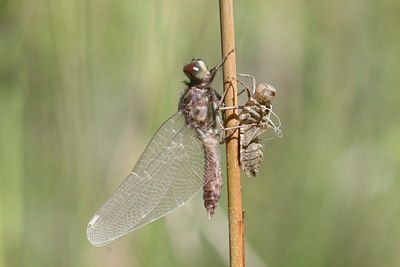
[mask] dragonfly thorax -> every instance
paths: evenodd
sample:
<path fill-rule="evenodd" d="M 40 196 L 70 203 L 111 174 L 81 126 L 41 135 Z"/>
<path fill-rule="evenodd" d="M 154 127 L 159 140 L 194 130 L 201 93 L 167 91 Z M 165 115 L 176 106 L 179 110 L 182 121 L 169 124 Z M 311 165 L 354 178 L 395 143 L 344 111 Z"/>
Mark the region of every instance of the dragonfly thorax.
<path fill-rule="evenodd" d="M 211 133 L 214 126 L 214 117 L 213 106 L 217 105 L 217 94 L 213 88 L 209 87 L 204 88 L 200 88 L 192 86 L 185 90 L 185 91 L 181 98 L 179 105 L 179 111 L 183 113 L 186 119 L 187 124 L 198 129 L 203 133 L 207 135 Z"/>

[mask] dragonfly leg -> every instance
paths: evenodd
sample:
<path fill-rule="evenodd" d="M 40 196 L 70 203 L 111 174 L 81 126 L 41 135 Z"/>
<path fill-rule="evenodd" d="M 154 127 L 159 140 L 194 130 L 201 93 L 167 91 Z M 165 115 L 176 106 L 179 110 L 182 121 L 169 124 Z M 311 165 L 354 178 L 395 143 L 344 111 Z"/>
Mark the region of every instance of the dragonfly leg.
<path fill-rule="evenodd" d="M 248 85 L 242 81 L 238 79 L 231 77 L 231 79 L 232 79 L 244 86 L 244 88 L 238 95 L 242 94 L 243 92 L 245 90 L 247 93 L 248 98 L 250 99 L 251 97 L 252 96 Z"/>
<path fill-rule="evenodd" d="M 237 76 L 246 77 L 251 78 L 253 87 L 252 88 L 253 94 L 255 93 L 256 87 L 256 81 L 254 76 L 247 74 L 237 74 Z"/>
<path fill-rule="evenodd" d="M 232 106 L 228 107 L 220 107 L 217 109 L 221 110 L 236 109 L 241 109 L 244 107 L 242 106 Z"/>
<path fill-rule="evenodd" d="M 240 124 L 239 120 L 236 125 L 236 126 L 222 129 L 225 131 L 230 130 L 232 130 L 227 134 L 225 134 L 225 137 L 221 140 L 220 138 L 220 144 L 222 144 L 226 142 L 234 133 L 238 128 L 236 127 L 239 127 L 239 122 Z"/>
<path fill-rule="evenodd" d="M 223 94 L 220 100 L 219 101 L 217 108 L 219 109 L 223 104 L 224 106 L 224 101 L 227 93 L 228 91 L 228 90 L 224 90 Z M 229 89 L 231 87 L 227 88 Z"/>
<path fill-rule="evenodd" d="M 236 126 L 224 128 L 225 131 L 230 130 L 241 129 L 239 128 L 254 126 L 260 126 L 260 124 L 259 123 L 255 123 L 240 125 L 238 121 L 238 124 Z"/>
<path fill-rule="evenodd" d="M 234 80 L 244 86 L 244 89 L 238 93 L 238 96 L 240 96 L 245 90 L 247 93 L 248 98 L 251 98 L 251 92 L 248 85 L 242 81 L 233 77 L 228 77 L 226 78 Z M 256 87 L 255 77 L 247 74 L 236 74 L 239 76 L 249 77 L 252 79 L 253 87 L 252 89 L 254 94 L 255 90 L 255 85 Z M 223 105 L 224 101 L 225 98 L 229 88 L 231 88 L 231 86 L 228 86 L 230 87 L 226 90 L 224 92 L 221 98 L 219 105 L 219 107 Z M 237 107 L 229 107 L 221 108 L 221 110 L 226 109 L 243 108 L 243 106 L 239 106 Z M 229 80 L 227 83 L 231 83 Z"/>
<path fill-rule="evenodd" d="M 218 115 L 216 115 L 215 119 L 216 117 L 216 122 L 220 130 L 224 130 L 224 126 L 222 122 L 221 117 Z"/>
<path fill-rule="evenodd" d="M 240 125 L 240 124 L 239 120 L 236 125 L 237 126 L 223 128 L 224 131 L 230 131 L 221 141 L 220 139 L 220 144 L 221 144 L 225 143 L 227 139 L 228 139 L 233 135 L 236 130 L 244 127 L 257 126 L 259 126 L 259 123 L 254 123 L 250 124 Z"/>
<path fill-rule="evenodd" d="M 220 101 L 221 101 L 221 105 L 222 105 L 225 99 L 227 93 L 230 88 L 233 88 L 232 83 L 231 81 L 226 81 L 226 83 L 230 85 L 229 86 L 226 90 L 225 89 L 223 95 Z M 233 78 L 228 76 L 227 78 L 230 79 L 237 81 L 239 81 L 235 78 Z M 239 94 L 238 92 L 238 96 L 243 93 L 244 90 L 242 90 Z"/>
<path fill-rule="evenodd" d="M 231 85 L 225 90 L 224 91 L 222 96 L 220 100 L 219 99 L 218 108 L 222 106 L 223 105 L 224 105 L 225 98 L 229 89 L 233 86 L 232 85 L 231 81 L 229 81 L 225 82 Z"/>
<path fill-rule="evenodd" d="M 244 92 L 247 90 L 244 89 L 238 93 L 238 97 L 239 96 Z"/>
<path fill-rule="evenodd" d="M 213 77 L 214 77 L 218 70 L 225 62 L 231 53 L 232 54 L 235 50 L 236 49 L 231 49 L 233 50 L 229 51 L 227 55 L 225 56 L 224 57 L 215 67 L 210 70 L 211 78 L 212 76 L 211 81 Z"/>

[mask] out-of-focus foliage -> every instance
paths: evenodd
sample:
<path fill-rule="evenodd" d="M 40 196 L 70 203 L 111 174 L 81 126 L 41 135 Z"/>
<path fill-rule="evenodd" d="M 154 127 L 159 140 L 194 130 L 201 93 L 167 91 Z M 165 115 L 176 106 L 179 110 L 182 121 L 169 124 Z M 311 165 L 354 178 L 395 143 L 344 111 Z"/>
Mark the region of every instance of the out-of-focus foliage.
<path fill-rule="evenodd" d="M 217 1 L 83 1 L 17 0 L 0 3 L 0 266 L 226 266 L 228 261 L 227 247 L 226 190 L 214 219 L 209 221 L 198 197 L 174 213 L 101 248 L 93 247 L 86 239 L 85 233 L 88 220 L 128 173 L 153 133 L 165 119 L 176 111 L 180 90 L 184 88 L 181 67 L 193 57 L 204 58 L 211 67 L 221 59 Z M 274 107 L 283 122 L 284 138 L 267 141 L 263 168 L 258 178 L 249 179 L 243 175 L 243 186 L 248 266 L 400 266 L 400 230 L 400 137 L 399 110 L 400 2 L 396 0 L 310 1 L 235 1 L 235 16 L 238 72 L 254 74 L 260 81 L 272 83 L 278 89 Z M 221 89 L 220 79 L 213 84 L 215 88 Z"/>

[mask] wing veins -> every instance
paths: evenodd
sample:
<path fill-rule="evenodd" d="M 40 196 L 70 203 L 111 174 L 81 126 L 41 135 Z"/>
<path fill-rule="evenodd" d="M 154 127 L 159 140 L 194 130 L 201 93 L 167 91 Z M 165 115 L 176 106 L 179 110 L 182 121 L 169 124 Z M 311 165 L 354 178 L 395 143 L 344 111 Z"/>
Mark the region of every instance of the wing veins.
<path fill-rule="evenodd" d="M 189 126 L 185 126 L 178 132 L 174 135 L 172 139 L 168 141 L 167 145 L 165 145 L 163 149 L 157 154 L 157 156 L 147 163 L 146 166 L 142 167 L 142 170 L 138 173 L 131 172 L 131 173 L 136 174 L 138 178 L 127 186 L 123 187 L 125 188 L 118 192 L 123 193 L 129 191 L 132 187 L 137 186 L 139 186 L 149 180 L 153 180 L 154 178 L 153 174 L 159 169 L 157 168 L 152 168 L 154 169 L 150 171 L 152 172 L 148 172 L 149 179 L 148 180 L 144 179 L 142 179 L 141 175 L 145 169 L 147 169 L 149 165 L 153 162 L 156 162 L 161 156 L 165 157 L 165 154 L 164 154 L 167 149 L 168 145 L 172 143 L 175 138 L 176 137 L 184 130 Z M 165 166 L 166 162 L 159 167 Z M 177 146 L 173 149 L 176 150 Z M 134 169 L 136 166 L 135 164 Z"/>

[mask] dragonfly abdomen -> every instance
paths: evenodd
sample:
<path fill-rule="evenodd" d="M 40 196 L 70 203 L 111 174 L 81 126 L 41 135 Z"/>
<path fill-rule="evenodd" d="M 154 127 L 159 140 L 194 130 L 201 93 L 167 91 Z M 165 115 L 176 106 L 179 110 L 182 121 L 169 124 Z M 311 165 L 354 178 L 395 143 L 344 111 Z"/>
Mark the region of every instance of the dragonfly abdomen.
<path fill-rule="evenodd" d="M 205 163 L 204 168 L 204 180 L 208 182 L 204 185 L 203 189 L 204 191 L 203 195 L 204 205 L 207 211 L 209 219 L 212 217 L 218 204 L 218 201 L 220 197 L 222 185 L 222 180 L 220 160 L 219 149 L 218 151 L 217 143 L 215 138 L 207 138 L 207 137 L 202 140 L 203 143 Z"/>
<path fill-rule="evenodd" d="M 240 161 L 243 169 L 247 174 L 249 176 L 257 176 L 263 159 L 263 146 L 258 138 L 254 138 L 247 146 L 241 145 L 240 150 Z"/>

